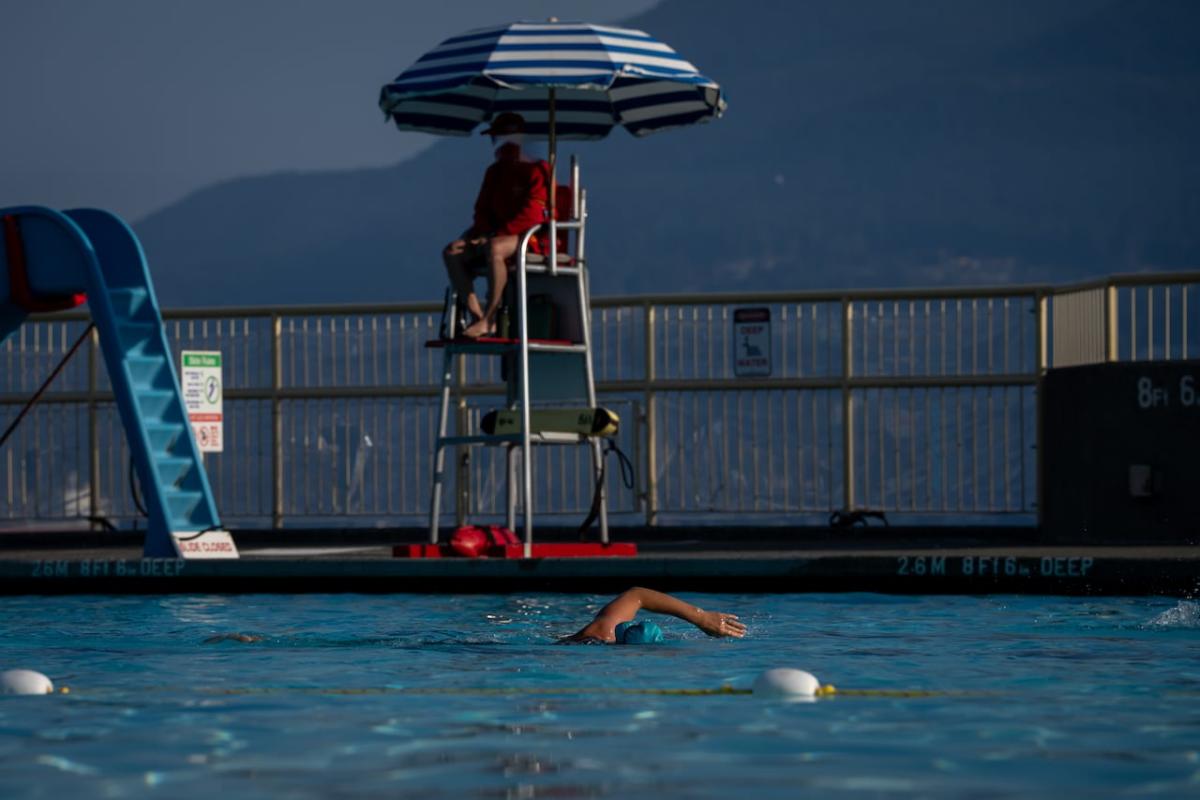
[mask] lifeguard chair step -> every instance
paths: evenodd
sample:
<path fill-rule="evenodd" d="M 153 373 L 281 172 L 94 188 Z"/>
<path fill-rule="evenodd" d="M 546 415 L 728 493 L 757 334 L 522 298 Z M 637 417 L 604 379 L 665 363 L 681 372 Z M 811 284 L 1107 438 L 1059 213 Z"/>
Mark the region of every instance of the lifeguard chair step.
<path fill-rule="evenodd" d="M 452 339 L 436 339 L 426 341 L 425 347 L 431 349 L 445 349 L 452 352 L 485 355 L 510 353 L 520 348 L 520 339 L 493 337 L 468 338 L 460 337 Z M 586 347 L 582 344 L 563 339 L 529 339 L 529 348 L 531 352 L 551 352 L 586 353 Z"/>

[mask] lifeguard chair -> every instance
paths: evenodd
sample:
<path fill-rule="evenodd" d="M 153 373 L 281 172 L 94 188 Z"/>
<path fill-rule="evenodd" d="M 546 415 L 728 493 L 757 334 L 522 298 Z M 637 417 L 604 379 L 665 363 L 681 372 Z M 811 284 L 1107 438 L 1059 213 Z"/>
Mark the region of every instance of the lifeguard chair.
<path fill-rule="evenodd" d="M 510 331 L 499 330 L 496 336 L 477 339 L 457 338 L 459 306 L 452 287 L 448 292 L 443 337 L 426 344 L 444 350 L 438 427 L 433 446 L 433 474 L 428 538 L 434 554 L 438 544 L 447 447 L 506 447 L 507 528 L 516 531 L 517 495 L 521 495 L 523 541 L 519 555 L 626 555 L 636 551 L 632 545 L 615 546 L 609 539 L 606 489 L 603 479 L 603 439 L 615 433 L 615 420 L 597 408 L 591 345 L 590 301 L 585 250 L 587 213 L 585 192 L 581 187 L 578 161 L 572 157 L 569 186 L 558 187 L 556 219 L 525 231 L 520 239 L 509 284 Z M 533 514 L 532 447 L 546 445 L 588 446 L 596 483 L 600 542 L 589 545 L 533 545 Z M 455 387 L 456 360 L 462 356 L 500 356 L 506 389 L 506 407 L 484 417 L 486 430 L 449 432 L 451 402 Z M 545 227 L 550 228 L 544 255 L 531 252 L 530 240 Z M 522 454 L 520 470 L 516 467 L 518 453 Z M 413 555 L 424 554 L 414 547 Z"/>

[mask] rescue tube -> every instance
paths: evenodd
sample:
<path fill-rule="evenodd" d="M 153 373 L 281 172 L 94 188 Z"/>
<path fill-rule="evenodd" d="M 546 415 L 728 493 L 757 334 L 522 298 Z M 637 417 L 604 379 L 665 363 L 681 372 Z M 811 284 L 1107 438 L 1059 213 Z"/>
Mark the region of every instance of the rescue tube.
<path fill-rule="evenodd" d="M 582 409 L 534 409 L 530 410 L 531 430 L 535 433 L 572 433 L 584 435 L 610 437 L 615 436 L 619 428 L 619 416 L 614 412 L 606 408 Z M 481 419 L 481 427 L 484 433 L 490 435 L 520 434 L 521 430 L 521 414 L 520 409 L 491 411 Z"/>
<path fill-rule="evenodd" d="M 459 555 L 470 558 L 476 558 L 484 556 L 504 556 L 506 547 L 519 546 L 521 542 L 512 531 L 506 528 L 492 525 L 493 526 L 464 526 L 455 530 L 450 541 L 450 548 Z"/>

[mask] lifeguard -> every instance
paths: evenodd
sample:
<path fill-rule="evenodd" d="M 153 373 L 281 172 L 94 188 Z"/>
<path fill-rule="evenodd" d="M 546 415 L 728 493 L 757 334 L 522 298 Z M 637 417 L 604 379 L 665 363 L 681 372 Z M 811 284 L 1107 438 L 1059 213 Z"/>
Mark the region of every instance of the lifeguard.
<path fill-rule="evenodd" d="M 508 261 L 515 253 L 521 234 L 547 220 L 547 209 L 549 165 L 545 161 L 530 159 L 523 150 L 525 121 L 519 114 L 501 112 L 483 134 L 491 136 L 496 160 L 487 170 L 474 207 L 474 218 L 471 227 L 444 248 L 443 258 L 451 283 L 473 319 L 464 332 L 468 338 L 477 338 L 495 334 L 497 317 L 508 276 Z M 489 289 L 486 310 L 482 307 L 473 289 L 473 276 L 481 267 L 486 269 Z"/>

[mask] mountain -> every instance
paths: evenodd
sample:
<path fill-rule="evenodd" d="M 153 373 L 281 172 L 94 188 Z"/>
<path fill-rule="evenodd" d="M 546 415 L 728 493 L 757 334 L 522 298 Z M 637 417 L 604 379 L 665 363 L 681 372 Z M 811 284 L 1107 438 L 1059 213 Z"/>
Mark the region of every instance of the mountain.
<path fill-rule="evenodd" d="M 636 140 L 620 130 L 598 143 L 564 143 L 559 153 L 580 152 L 591 213 L 588 242 L 594 294 L 1064 280 L 1113 272 L 1200 267 L 1200 5 L 1188 0 L 1007 0 L 924 0 L 802 0 L 732 4 L 718 0 L 668 0 L 627 24 L 654 33 L 723 85 L 731 104 L 723 120 Z M 413 159 L 382 170 L 258 176 L 210 187 L 137 223 L 166 306 L 439 299 L 444 287 L 439 248 L 465 226 L 489 149 L 475 137 L 445 140 Z"/>

